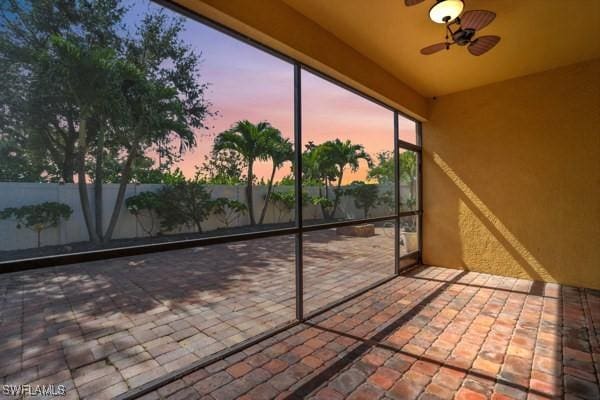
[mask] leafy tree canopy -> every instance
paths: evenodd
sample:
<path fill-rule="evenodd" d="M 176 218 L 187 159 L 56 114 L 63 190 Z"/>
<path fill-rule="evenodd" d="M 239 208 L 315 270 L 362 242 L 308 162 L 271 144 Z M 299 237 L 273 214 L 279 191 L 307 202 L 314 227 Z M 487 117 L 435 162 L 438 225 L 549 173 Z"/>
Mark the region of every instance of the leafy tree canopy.
<path fill-rule="evenodd" d="M 23 160 L 34 159 L 41 160 L 37 168 L 52 179 L 55 174 L 67 182 L 78 181 L 82 208 L 90 239 L 97 241 L 110 241 L 124 198 L 126 184 L 135 178 L 136 165 L 143 165 L 148 152 L 154 152 L 169 163 L 177 162 L 184 151 L 196 145 L 196 131 L 204 127 L 204 120 L 211 115 L 210 104 L 205 98 L 207 84 L 201 82 L 199 72 L 200 57 L 181 38 L 183 19 L 169 17 L 161 11 L 145 15 L 135 27 L 128 25 L 125 16 L 128 10 L 120 0 L 6 0 L 0 4 L 0 69 L 8 71 L 0 86 L 0 140 L 9 140 L 23 146 Z M 104 231 L 101 201 L 94 201 L 94 221 L 85 183 L 93 177 L 95 200 L 102 199 L 102 184 L 117 179 L 120 185 L 108 228 Z"/>
<path fill-rule="evenodd" d="M 399 155 L 400 173 L 400 177 L 401 181 L 408 183 L 412 183 L 416 180 L 417 172 L 417 160 L 416 153 L 411 151 L 404 151 Z"/>
<path fill-rule="evenodd" d="M 395 173 L 393 152 L 389 151 L 385 151 L 377 154 L 375 163 L 370 167 L 368 174 L 368 178 L 376 181 L 380 184 L 393 183 Z"/>
<path fill-rule="evenodd" d="M 244 173 L 247 164 L 243 156 L 235 150 L 224 149 L 216 152 L 212 152 L 210 156 L 205 156 L 204 161 L 198 170 L 203 181 L 210 184 L 227 185 L 232 185 L 239 184 L 245 181 L 246 177 Z"/>

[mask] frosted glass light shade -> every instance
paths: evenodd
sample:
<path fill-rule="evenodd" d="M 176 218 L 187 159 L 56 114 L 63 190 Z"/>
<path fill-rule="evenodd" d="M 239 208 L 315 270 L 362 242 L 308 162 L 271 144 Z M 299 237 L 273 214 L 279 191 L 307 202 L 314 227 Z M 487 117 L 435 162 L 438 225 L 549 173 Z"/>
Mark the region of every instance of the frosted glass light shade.
<path fill-rule="evenodd" d="M 461 13 L 464 7 L 464 4 L 462 0 L 439 0 L 430 10 L 429 14 L 432 21 L 443 24 L 450 22 L 457 18 Z"/>

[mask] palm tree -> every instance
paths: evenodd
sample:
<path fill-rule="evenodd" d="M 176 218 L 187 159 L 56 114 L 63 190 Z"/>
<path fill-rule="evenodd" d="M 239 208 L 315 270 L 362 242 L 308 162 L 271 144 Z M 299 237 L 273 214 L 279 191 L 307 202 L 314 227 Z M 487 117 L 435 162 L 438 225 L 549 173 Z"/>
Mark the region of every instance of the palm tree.
<path fill-rule="evenodd" d="M 253 165 L 256 160 L 266 160 L 269 156 L 269 149 L 276 138 L 281 136 L 280 131 L 273 127 L 267 122 L 261 122 L 254 124 L 246 120 L 236 122 L 232 128 L 217 135 L 213 147 L 213 152 L 216 153 L 222 150 L 233 150 L 239 153 L 244 159 L 247 164 L 247 178 L 246 197 L 251 226 L 256 224 L 253 205 L 253 184 L 254 180 Z"/>
<path fill-rule="evenodd" d="M 339 203 L 342 183 L 345 169 L 349 166 L 352 172 L 358 171 L 360 159 L 366 160 L 370 168 L 372 162 L 370 157 L 366 152 L 363 145 L 357 144 L 352 144 L 350 140 L 343 141 L 336 139 L 332 141 L 323 142 L 320 157 L 331 161 L 337 168 L 337 187 L 335 190 L 335 198 L 331 217 L 335 216 L 336 211 Z"/>
<path fill-rule="evenodd" d="M 318 203 L 325 219 L 330 219 L 329 209 L 331 203 L 329 200 L 329 186 L 330 182 L 336 179 L 337 174 L 337 170 L 336 166 L 331 159 L 324 154 L 323 144 L 315 145 L 312 141 L 305 145 L 306 150 L 302 153 L 303 184 L 317 184 L 318 188 L 318 196 L 315 200 L 320 199 Z M 324 197 L 321 183 L 324 183 L 325 192 Z"/>
<path fill-rule="evenodd" d="M 269 143 L 270 147 L 268 150 L 268 156 L 272 161 L 272 170 L 270 178 L 268 182 L 268 186 L 264 204 L 262 210 L 259 220 L 259 224 L 263 223 L 271 196 L 275 174 L 277 169 L 281 168 L 284 163 L 293 159 L 294 153 L 293 145 L 289 139 L 282 137 L 278 130 L 279 134 L 273 138 L 273 142 Z"/>

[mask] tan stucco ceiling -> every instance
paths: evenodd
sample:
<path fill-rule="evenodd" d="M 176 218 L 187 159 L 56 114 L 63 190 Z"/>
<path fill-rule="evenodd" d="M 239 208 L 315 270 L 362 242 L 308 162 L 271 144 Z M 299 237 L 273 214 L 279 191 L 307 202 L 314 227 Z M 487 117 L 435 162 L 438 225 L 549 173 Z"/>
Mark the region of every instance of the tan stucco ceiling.
<path fill-rule="evenodd" d="M 321 26 L 425 96 L 438 96 L 508 79 L 600 57 L 600 0 L 465 0 L 465 10 L 476 9 L 487 9 L 497 13 L 496 20 L 480 33 L 499 35 L 502 39 L 495 49 L 480 57 L 471 56 L 465 48 L 455 48 L 429 56 L 423 56 L 418 52 L 422 47 L 443 41 L 444 29 L 442 25 L 435 24 L 428 19 L 428 10 L 435 0 L 427 0 L 422 4 L 407 8 L 402 0 L 281 0 Z"/>

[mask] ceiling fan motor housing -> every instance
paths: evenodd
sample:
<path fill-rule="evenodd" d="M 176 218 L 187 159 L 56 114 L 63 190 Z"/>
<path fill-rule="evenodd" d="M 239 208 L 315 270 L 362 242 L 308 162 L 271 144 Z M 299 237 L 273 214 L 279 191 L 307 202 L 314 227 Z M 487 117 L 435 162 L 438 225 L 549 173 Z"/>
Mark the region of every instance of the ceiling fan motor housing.
<path fill-rule="evenodd" d="M 444 49 L 448 50 L 450 46 L 456 44 L 462 47 L 466 47 L 471 55 L 480 56 L 486 53 L 497 45 L 501 38 L 496 35 L 486 35 L 482 36 L 478 35 L 479 31 L 487 26 L 495 19 L 496 15 L 494 12 L 485 10 L 470 10 L 461 15 L 457 15 L 451 22 L 445 21 L 446 34 L 444 42 L 432 44 L 421 49 L 420 53 L 424 55 L 429 55 L 434 54 Z M 430 15 L 435 22 L 445 22 L 441 20 L 446 14 L 436 12 L 445 10 L 434 8 L 430 9 Z M 462 11 L 462 0 L 438 0 L 436 6 L 445 5 L 450 5 L 452 1 L 460 5 Z M 424 0 L 405 0 L 407 5 L 416 4 Z M 432 17 L 439 17 L 439 21 Z M 432 11 L 437 11 L 432 15 Z"/>
<path fill-rule="evenodd" d="M 475 30 L 473 29 L 467 28 L 463 29 L 461 28 L 452 34 L 453 41 L 457 44 L 461 46 L 464 46 L 470 43 L 472 39 L 475 34 Z"/>

